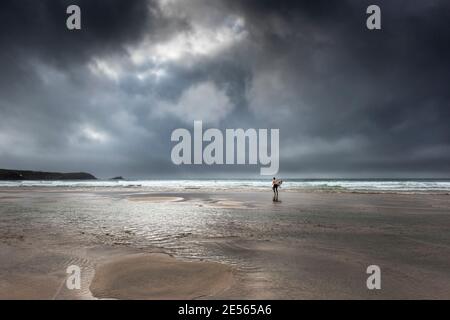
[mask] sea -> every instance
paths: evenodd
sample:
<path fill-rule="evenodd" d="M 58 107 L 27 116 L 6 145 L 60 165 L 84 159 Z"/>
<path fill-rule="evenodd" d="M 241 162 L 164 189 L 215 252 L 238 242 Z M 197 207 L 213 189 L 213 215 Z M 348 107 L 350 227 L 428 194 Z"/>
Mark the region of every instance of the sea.
<path fill-rule="evenodd" d="M 271 179 L 187 179 L 185 180 L 102 180 L 80 181 L 0 181 L 0 187 L 53 187 L 76 188 L 141 188 L 148 191 L 163 192 L 170 191 L 174 192 L 199 190 L 210 191 L 263 191 L 271 188 Z M 403 193 L 450 193 L 450 179 L 290 179 L 283 181 L 282 188 L 283 191 L 319 191 L 342 192 Z"/>

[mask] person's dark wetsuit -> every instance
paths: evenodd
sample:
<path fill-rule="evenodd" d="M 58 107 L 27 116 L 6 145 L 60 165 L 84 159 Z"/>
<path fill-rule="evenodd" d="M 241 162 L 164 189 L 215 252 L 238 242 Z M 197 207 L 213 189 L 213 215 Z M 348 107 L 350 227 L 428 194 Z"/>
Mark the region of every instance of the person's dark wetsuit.
<path fill-rule="evenodd" d="M 278 189 L 279 185 L 275 183 L 274 185 L 273 183 L 273 191 L 277 193 L 278 193 Z"/>

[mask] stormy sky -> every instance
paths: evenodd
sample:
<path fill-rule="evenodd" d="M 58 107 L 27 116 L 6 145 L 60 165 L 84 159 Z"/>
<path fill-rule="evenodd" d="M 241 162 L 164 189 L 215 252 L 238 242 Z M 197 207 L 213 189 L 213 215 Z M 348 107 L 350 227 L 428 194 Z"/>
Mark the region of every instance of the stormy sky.
<path fill-rule="evenodd" d="M 259 166 L 175 166 L 171 161 L 171 132 L 177 128 L 192 128 L 194 120 L 202 120 L 205 127 L 224 128 L 280 128 L 280 175 L 286 177 L 450 177 L 450 3 L 444 0 L 336 1 L 201 0 L 1 0 L 0 6 L 0 168 L 57 171 L 87 171 L 101 178 L 120 175 L 130 178 L 146 178 L 259 176 Z M 72 3 L 81 7 L 82 30 L 70 32 L 66 27 L 66 9 Z M 366 28 L 366 9 L 371 3 L 381 6 L 382 30 L 371 31 Z"/>

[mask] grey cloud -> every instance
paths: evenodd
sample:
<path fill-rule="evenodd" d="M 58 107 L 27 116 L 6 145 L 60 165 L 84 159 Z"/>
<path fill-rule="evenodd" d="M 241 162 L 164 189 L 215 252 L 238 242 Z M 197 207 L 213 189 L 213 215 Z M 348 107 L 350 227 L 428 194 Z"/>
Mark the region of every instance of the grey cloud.
<path fill-rule="evenodd" d="M 450 94 L 447 87 L 450 79 L 450 30 L 448 26 L 450 7 L 445 1 L 381 1 L 383 30 L 372 33 L 365 28 L 367 1 L 293 1 L 245 0 L 210 1 L 198 0 L 173 2 L 169 7 L 156 0 L 116 1 L 53 1 L 7 0 L 0 3 L 0 113 L 0 167 L 67 171 L 86 170 L 102 176 L 127 175 L 131 177 L 221 175 L 254 175 L 258 168 L 208 167 L 174 167 L 170 160 L 170 134 L 173 129 L 187 126 L 182 111 L 186 106 L 181 104 L 186 94 L 203 83 L 211 83 L 226 95 L 232 106 L 216 123 L 206 123 L 223 128 L 281 128 L 281 172 L 293 176 L 448 176 L 450 159 L 449 146 Z M 181 48 L 189 53 L 196 45 L 205 48 L 212 41 L 196 38 L 223 26 L 229 27 L 242 37 L 226 46 L 200 54 L 182 53 L 182 57 L 159 61 L 150 59 L 156 45 L 162 45 L 167 55 Z M 70 2 L 82 7 L 83 29 L 79 33 L 65 30 L 65 8 Z M 119 69 L 116 80 L 103 71 L 93 72 L 92 64 L 95 58 Z M 181 35 L 200 42 L 163 46 Z M 138 75 L 155 69 L 164 71 L 164 76 L 139 78 Z M 146 62 L 134 63 L 132 53 L 139 49 Z M 161 104 L 178 108 L 163 114 L 156 112 Z M 232 26 L 236 18 L 242 18 L 245 24 Z"/>

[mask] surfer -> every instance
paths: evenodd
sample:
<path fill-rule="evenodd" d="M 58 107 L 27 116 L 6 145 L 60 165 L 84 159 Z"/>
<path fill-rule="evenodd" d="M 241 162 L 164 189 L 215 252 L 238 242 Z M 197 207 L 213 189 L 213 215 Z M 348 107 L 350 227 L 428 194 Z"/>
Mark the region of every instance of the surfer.
<path fill-rule="evenodd" d="M 274 177 L 272 181 L 272 187 L 274 194 L 274 201 L 278 201 L 278 187 L 281 185 L 282 181 L 283 180 L 278 180 Z"/>

